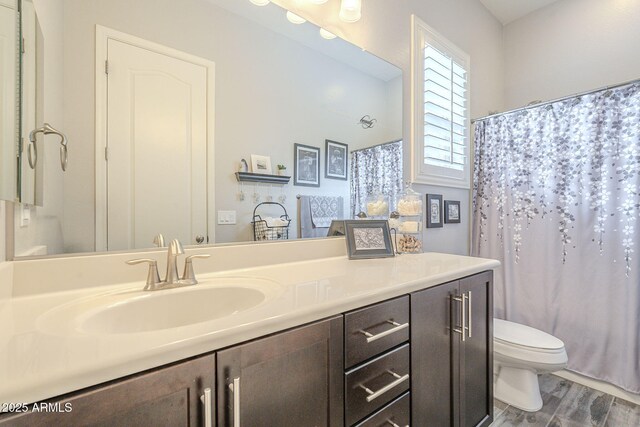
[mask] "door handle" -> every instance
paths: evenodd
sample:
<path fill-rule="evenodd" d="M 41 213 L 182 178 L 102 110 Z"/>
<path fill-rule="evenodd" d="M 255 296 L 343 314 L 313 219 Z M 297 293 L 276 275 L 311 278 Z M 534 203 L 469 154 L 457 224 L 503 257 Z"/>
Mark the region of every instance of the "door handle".
<path fill-rule="evenodd" d="M 461 334 L 461 341 L 465 343 L 467 326 L 466 316 L 467 313 L 465 305 L 466 305 L 467 297 L 466 293 L 464 293 L 460 296 L 451 297 L 454 301 L 461 302 L 462 306 L 460 312 L 461 317 L 460 318 L 461 323 L 460 324 L 460 328 L 454 327 L 452 328 L 454 332 Z"/>
<path fill-rule="evenodd" d="M 228 385 L 233 394 L 233 427 L 240 427 L 240 378 L 238 377 L 233 379 L 233 383 Z"/>
<path fill-rule="evenodd" d="M 200 398 L 204 405 L 205 410 L 204 413 L 204 427 L 212 427 L 212 411 L 211 392 L 211 388 L 206 388 L 203 395 Z"/>

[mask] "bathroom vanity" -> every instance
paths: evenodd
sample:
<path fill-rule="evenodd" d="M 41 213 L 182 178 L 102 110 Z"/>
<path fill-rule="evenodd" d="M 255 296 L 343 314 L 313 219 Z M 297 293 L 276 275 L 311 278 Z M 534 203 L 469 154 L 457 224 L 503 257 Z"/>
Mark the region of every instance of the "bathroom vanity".
<path fill-rule="evenodd" d="M 492 421 L 492 270 L 498 266 L 497 261 L 441 254 L 429 253 L 385 259 L 349 261 L 344 256 L 202 274 L 198 286 L 142 294 L 143 281 L 11 298 L 0 304 L 0 320 L 14 327 L 0 337 L 4 344 L 12 343 L 1 365 L 0 402 L 23 403 L 31 412 L 0 415 L 0 425 L 108 425 L 328 426 L 429 425 L 486 426 Z M 253 306 L 239 307 L 232 313 L 193 324 L 183 324 L 201 311 L 195 299 L 185 308 L 185 293 L 194 292 L 201 301 L 208 291 L 236 288 L 263 290 L 264 297 Z M 165 306 L 148 315 L 157 317 L 157 322 L 128 324 L 133 312 L 117 311 L 130 304 L 140 312 L 156 298 L 182 301 L 170 310 L 189 314 L 174 315 Z M 33 412 L 33 401 L 50 403 L 48 412 Z M 223 293 L 215 293 L 227 305 L 234 305 Z M 117 314 L 111 322 L 105 313 Z M 167 322 L 184 322 L 171 328 Z"/>

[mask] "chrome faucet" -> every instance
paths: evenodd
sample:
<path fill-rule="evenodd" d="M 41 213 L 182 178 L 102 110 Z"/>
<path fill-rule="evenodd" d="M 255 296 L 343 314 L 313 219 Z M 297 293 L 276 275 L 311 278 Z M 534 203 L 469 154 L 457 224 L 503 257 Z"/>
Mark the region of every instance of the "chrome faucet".
<path fill-rule="evenodd" d="M 184 250 L 182 246 L 178 239 L 173 239 L 168 247 L 166 272 L 165 279 L 165 283 L 168 285 L 178 284 L 180 277 L 178 272 L 177 261 L 178 256 L 184 254 Z"/>
<path fill-rule="evenodd" d="M 178 273 L 177 260 L 178 256 L 184 254 L 184 249 L 178 239 L 173 239 L 169 245 L 167 253 L 167 266 L 165 279 L 161 282 L 158 271 L 157 261 L 153 259 L 134 259 L 125 262 L 130 265 L 135 265 L 148 262 L 149 266 L 146 283 L 144 290 L 149 291 L 168 289 L 197 284 L 198 282 L 194 273 L 192 260 L 199 258 L 209 258 L 210 254 L 198 254 L 189 256 L 185 258 L 184 272 L 181 278 Z"/>

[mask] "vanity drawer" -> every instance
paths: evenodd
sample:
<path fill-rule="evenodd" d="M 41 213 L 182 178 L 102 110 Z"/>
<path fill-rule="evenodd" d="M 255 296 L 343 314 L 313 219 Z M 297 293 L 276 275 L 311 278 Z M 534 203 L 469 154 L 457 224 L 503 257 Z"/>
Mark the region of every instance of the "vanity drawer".
<path fill-rule="evenodd" d="M 345 314 L 345 363 L 348 368 L 409 340 L 409 295 L 398 298 Z"/>
<path fill-rule="evenodd" d="M 347 425 L 352 425 L 390 402 L 408 390 L 410 385 L 410 359 L 409 344 L 403 346 L 377 358 L 354 370 L 347 372 L 345 383 L 345 417 Z"/>
<path fill-rule="evenodd" d="M 406 394 L 397 399 L 367 419 L 356 425 L 356 427 L 392 427 L 395 425 L 401 427 L 410 427 L 410 393 L 406 393 Z"/>

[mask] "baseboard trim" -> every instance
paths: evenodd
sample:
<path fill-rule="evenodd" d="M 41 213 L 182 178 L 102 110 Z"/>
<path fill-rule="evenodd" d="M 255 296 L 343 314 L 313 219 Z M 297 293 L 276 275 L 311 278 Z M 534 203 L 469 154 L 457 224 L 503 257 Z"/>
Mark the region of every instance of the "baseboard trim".
<path fill-rule="evenodd" d="M 609 394 L 624 400 L 640 405 L 640 395 L 629 392 L 609 383 L 585 376 L 572 371 L 564 370 L 552 373 L 555 375 L 560 377 L 605 393 Z"/>

